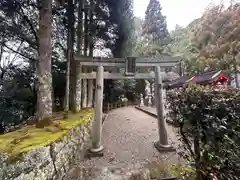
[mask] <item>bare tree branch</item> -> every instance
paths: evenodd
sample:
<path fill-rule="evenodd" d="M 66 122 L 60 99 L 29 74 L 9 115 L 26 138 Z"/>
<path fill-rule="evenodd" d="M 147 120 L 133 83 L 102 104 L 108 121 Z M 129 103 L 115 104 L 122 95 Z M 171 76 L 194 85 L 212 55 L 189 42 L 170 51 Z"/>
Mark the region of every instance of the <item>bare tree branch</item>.
<path fill-rule="evenodd" d="M 1 63 L 3 52 L 4 42 L 4 38 L 3 36 L 1 40 L 1 44 L 0 47 L 1 45 L 0 50 L 0 61 Z"/>
<path fill-rule="evenodd" d="M 63 51 L 66 58 L 67 56 L 67 49 L 65 48 L 64 47 L 61 43 L 57 42 L 56 45 L 58 45 Z"/>
<path fill-rule="evenodd" d="M 39 43 L 38 38 L 38 37 L 35 29 L 32 23 L 29 18 L 25 15 L 23 10 L 22 7 L 23 6 L 20 7 L 23 18 L 25 20 L 29 26 L 30 30 L 31 30 L 33 35 L 34 35 L 36 42 L 37 48 L 38 46 L 38 41 Z"/>
<path fill-rule="evenodd" d="M 26 55 L 20 52 L 15 50 L 12 48 L 11 48 L 5 44 L 4 47 L 5 47 L 14 53 L 18 54 L 23 57 L 33 61 L 36 61 L 36 59 L 29 57 Z"/>

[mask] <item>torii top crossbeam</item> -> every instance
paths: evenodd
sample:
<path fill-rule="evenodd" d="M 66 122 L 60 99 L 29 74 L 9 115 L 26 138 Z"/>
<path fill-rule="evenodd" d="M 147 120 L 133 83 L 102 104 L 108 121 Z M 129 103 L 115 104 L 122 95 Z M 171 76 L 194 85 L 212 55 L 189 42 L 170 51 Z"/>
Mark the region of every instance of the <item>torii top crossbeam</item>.
<path fill-rule="evenodd" d="M 80 62 L 81 65 L 86 66 L 96 66 L 115 67 L 124 67 L 126 62 L 126 58 L 111 58 L 91 57 L 75 56 L 75 60 Z M 147 58 L 139 57 L 141 58 L 136 58 L 136 66 L 139 67 L 154 67 L 158 66 L 163 67 L 172 67 L 180 64 L 181 59 L 179 57 L 175 57 L 167 56 L 161 55 L 163 56 L 160 56 L 152 58 Z"/>

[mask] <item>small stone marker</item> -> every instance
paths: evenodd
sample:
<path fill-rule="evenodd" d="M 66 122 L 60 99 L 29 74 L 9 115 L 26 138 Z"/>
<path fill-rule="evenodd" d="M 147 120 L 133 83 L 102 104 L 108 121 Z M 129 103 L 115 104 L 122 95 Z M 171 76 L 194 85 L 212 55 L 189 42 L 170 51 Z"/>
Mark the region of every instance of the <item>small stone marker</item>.
<path fill-rule="evenodd" d="M 144 101 L 143 94 L 140 94 L 140 106 L 144 106 Z"/>
<path fill-rule="evenodd" d="M 152 95 L 150 93 L 148 96 L 148 106 L 152 106 Z"/>

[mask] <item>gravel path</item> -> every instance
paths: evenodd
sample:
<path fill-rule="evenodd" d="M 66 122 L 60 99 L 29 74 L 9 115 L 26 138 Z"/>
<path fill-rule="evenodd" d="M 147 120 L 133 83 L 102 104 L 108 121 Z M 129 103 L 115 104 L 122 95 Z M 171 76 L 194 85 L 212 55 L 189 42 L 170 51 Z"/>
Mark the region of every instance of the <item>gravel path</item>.
<path fill-rule="evenodd" d="M 105 148 L 104 153 L 104 157 L 100 158 L 96 158 L 88 159 L 83 161 L 81 166 L 85 168 L 96 169 L 111 169 L 112 172 L 117 173 L 124 174 L 130 171 L 139 169 L 146 163 L 161 159 L 168 159 L 171 163 L 177 162 L 177 157 L 176 153 L 160 153 L 154 148 L 153 143 L 158 140 L 158 132 L 157 119 L 146 114 L 138 110 L 133 107 L 125 107 L 110 112 L 107 118 L 104 123 L 103 132 L 103 143 Z M 175 130 L 172 126 L 168 126 L 169 140 L 171 142 L 177 142 Z M 177 145 L 173 143 L 174 147 Z"/>

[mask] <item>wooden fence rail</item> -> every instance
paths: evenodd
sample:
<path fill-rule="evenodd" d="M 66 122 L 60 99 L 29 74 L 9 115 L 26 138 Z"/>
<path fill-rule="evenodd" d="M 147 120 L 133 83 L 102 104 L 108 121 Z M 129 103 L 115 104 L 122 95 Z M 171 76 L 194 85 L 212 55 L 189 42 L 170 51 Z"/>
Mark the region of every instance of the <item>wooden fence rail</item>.
<path fill-rule="evenodd" d="M 106 113 L 107 113 L 112 110 L 123 107 L 131 106 L 135 106 L 139 104 L 139 102 L 135 101 L 137 102 L 133 102 L 127 101 L 129 102 L 123 102 L 107 103 L 103 103 L 103 112 Z"/>

